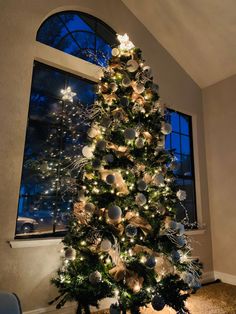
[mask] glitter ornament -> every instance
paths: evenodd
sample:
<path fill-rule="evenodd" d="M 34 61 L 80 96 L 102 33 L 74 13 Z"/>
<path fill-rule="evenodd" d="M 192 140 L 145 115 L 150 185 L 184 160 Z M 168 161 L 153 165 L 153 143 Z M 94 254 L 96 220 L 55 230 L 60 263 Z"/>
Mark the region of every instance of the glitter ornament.
<path fill-rule="evenodd" d="M 126 226 L 125 231 L 126 235 L 131 238 L 136 236 L 137 234 L 137 230 L 136 226 L 135 226 L 131 224 L 130 224 Z"/>
<path fill-rule="evenodd" d="M 163 298 L 163 297 L 158 294 L 156 294 L 153 298 L 151 302 L 153 309 L 157 311 L 161 311 L 165 306 L 165 302 Z"/>
<path fill-rule="evenodd" d="M 101 251 L 106 252 L 107 252 L 111 249 L 112 245 L 110 241 L 111 240 L 105 239 L 103 239 L 100 245 L 100 247 Z"/>
<path fill-rule="evenodd" d="M 126 77 L 124 78 L 123 78 L 122 82 L 122 86 L 125 87 L 129 87 L 131 83 L 131 82 L 130 78 Z"/>
<path fill-rule="evenodd" d="M 187 196 L 186 191 L 182 190 L 178 190 L 176 194 L 177 198 L 181 201 L 184 201 L 185 200 Z"/>
<path fill-rule="evenodd" d="M 114 160 L 114 158 L 112 154 L 108 154 L 104 156 L 104 160 L 108 163 L 112 163 Z"/>
<path fill-rule="evenodd" d="M 135 142 L 135 146 L 140 149 L 141 148 L 143 148 L 145 144 L 145 140 L 142 138 L 137 138 Z"/>
<path fill-rule="evenodd" d="M 135 139 L 136 135 L 136 133 L 135 129 L 131 128 L 127 128 L 124 132 L 124 135 L 125 139 L 130 140 L 131 140 Z"/>
<path fill-rule="evenodd" d="M 183 247 L 186 243 L 185 238 L 182 236 L 177 236 L 176 238 L 176 242 L 179 247 Z"/>
<path fill-rule="evenodd" d="M 174 263 L 178 262 L 180 259 L 180 255 L 178 251 L 174 250 L 172 250 L 171 253 L 171 257 Z"/>
<path fill-rule="evenodd" d="M 153 183 L 154 185 L 159 186 L 163 184 L 164 184 L 164 178 L 162 174 L 155 174 L 153 178 Z"/>
<path fill-rule="evenodd" d="M 118 56 L 120 52 L 118 48 L 113 48 L 111 52 L 112 54 L 112 56 L 117 57 Z"/>
<path fill-rule="evenodd" d="M 91 212 L 93 212 L 95 209 L 95 205 L 92 203 L 88 203 L 84 205 L 86 206 L 84 207 L 86 211 Z"/>
<path fill-rule="evenodd" d="M 108 174 L 106 177 L 106 184 L 107 182 L 110 186 L 111 185 L 115 183 L 115 175 L 112 174 Z"/>
<path fill-rule="evenodd" d="M 96 271 L 92 272 L 89 276 L 89 281 L 92 285 L 99 284 L 97 283 L 101 282 L 102 278 L 102 276 L 100 272 L 99 271 Z"/>
<path fill-rule="evenodd" d="M 149 257 L 148 257 L 145 263 L 146 267 L 151 269 L 155 267 L 156 265 L 156 257 L 155 256 L 151 256 Z"/>
<path fill-rule="evenodd" d="M 167 123 L 163 123 L 161 127 L 161 132 L 165 135 L 167 135 L 171 133 L 172 132 L 172 128 L 171 124 Z"/>
<path fill-rule="evenodd" d="M 97 143 L 96 147 L 98 147 L 96 148 L 102 151 L 106 149 L 106 141 L 102 140 L 99 140 Z"/>
<path fill-rule="evenodd" d="M 121 218 L 122 212 L 122 211 L 120 207 L 115 205 L 111 205 L 108 209 L 108 217 L 112 220 L 119 220 Z"/>
<path fill-rule="evenodd" d="M 89 159 L 93 158 L 94 155 L 93 154 L 94 148 L 90 146 L 84 146 L 82 150 L 82 152 L 83 156 Z"/>
<path fill-rule="evenodd" d="M 135 202 L 137 205 L 142 206 L 146 204 L 147 200 L 144 194 L 142 193 L 138 193 L 135 198 Z"/>
<path fill-rule="evenodd" d="M 137 186 L 137 187 L 139 191 L 145 191 L 147 188 L 147 183 L 143 180 L 139 180 Z"/>
<path fill-rule="evenodd" d="M 132 73 L 138 70 L 139 66 L 139 64 L 134 60 L 132 59 L 128 61 L 126 65 L 128 71 Z"/>
<path fill-rule="evenodd" d="M 76 250 L 70 247 L 71 248 L 67 248 L 65 251 L 65 258 L 68 260 L 74 260 L 76 257 Z"/>

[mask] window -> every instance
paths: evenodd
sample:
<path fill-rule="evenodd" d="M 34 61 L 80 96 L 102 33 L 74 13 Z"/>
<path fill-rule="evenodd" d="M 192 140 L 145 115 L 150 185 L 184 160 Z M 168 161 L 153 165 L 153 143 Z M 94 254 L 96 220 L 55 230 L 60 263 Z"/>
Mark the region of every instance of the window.
<path fill-rule="evenodd" d="M 57 49 L 100 66 L 107 66 L 107 61 L 111 55 L 111 47 L 117 43 L 115 32 L 107 25 L 98 19 L 85 13 L 71 11 L 73 12 L 61 12 L 49 17 L 41 26 L 38 31 L 36 40 L 40 42 Z"/>
<path fill-rule="evenodd" d="M 22 176 L 18 209 L 18 214 L 16 228 L 16 235 L 35 235 L 60 234 L 60 232 L 65 231 L 68 214 L 70 212 L 72 203 L 77 192 L 70 188 L 70 184 L 75 179 L 66 175 L 65 164 L 60 162 L 63 157 L 64 161 L 68 156 L 72 159 L 80 154 L 80 150 L 83 143 L 86 125 L 81 122 L 78 112 L 76 108 L 77 96 L 82 104 L 87 105 L 91 105 L 94 101 L 94 83 L 35 61 L 34 66 L 29 109 L 28 120 Z M 65 89 L 69 86 L 77 94 L 74 98 L 74 103 L 61 101 L 61 89 Z M 72 118 L 74 112 L 74 121 L 68 120 L 68 112 Z"/>
<path fill-rule="evenodd" d="M 75 187 L 75 174 L 71 176 L 66 175 L 66 167 L 61 161 L 67 160 L 69 164 L 73 158 L 79 155 L 84 142 L 87 127 L 81 117 L 77 105 L 79 101 L 81 105 L 91 105 L 94 101 L 95 94 L 94 83 L 83 78 L 46 65 L 47 64 L 56 64 L 50 55 L 47 59 L 42 59 L 46 64 L 34 61 L 34 65 L 29 108 L 21 182 L 16 227 L 16 238 L 54 236 L 60 236 L 65 233 L 68 217 L 74 198 L 78 196 Z M 111 54 L 112 47 L 117 41 L 115 32 L 107 25 L 95 17 L 85 13 L 70 11 L 64 11 L 51 16 L 42 24 L 37 33 L 36 41 L 100 66 L 106 66 Z M 70 87 L 75 94 L 73 103 L 62 101 L 61 90 Z M 97 69 L 94 65 L 94 78 L 91 75 L 91 65 L 87 74 L 85 66 L 83 72 L 86 77 L 97 80 Z M 67 67 L 68 63 L 64 63 L 64 59 L 60 58 L 58 68 Z M 71 119 L 66 119 L 68 111 L 70 114 Z M 71 64 L 75 65 L 75 61 L 71 58 Z M 74 73 L 74 67 L 70 71 Z"/>
<path fill-rule="evenodd" d="M 183 202 L 183 207 L 179 206 L 177 213 L 177 220 L 180 221 L 184 220 L 185 224 L 187 228 L 192 228 L 196 227 L 197 218 L 196 211 L 195 185 L 194 166 L 193 154 L 192 131 L 192 120 L 191 116 L 175 111 L 168 109 L 167 114 L 168 119 L 172 126 L 172 133 L 166 136 L 166 140 L 165 144 L 167 149 L 173 150 L 177 160 L 179 161 L 179 166 L 175 173 L 177 177 L 177 184 L 179 188 L 185 190 L 187 194 L 187 199 Z"/>

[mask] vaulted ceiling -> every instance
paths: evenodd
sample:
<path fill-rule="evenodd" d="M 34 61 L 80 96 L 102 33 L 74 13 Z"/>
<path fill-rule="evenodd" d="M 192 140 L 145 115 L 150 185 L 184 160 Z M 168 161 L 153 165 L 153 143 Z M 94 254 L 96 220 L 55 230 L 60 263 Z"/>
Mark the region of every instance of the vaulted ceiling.
<path fill-rule="evenodd" d="M 207 87 L 232 75 L 236 74 L 236 0 L 122 0 L 125 4 L 182 67 L 201 88 Z"/>

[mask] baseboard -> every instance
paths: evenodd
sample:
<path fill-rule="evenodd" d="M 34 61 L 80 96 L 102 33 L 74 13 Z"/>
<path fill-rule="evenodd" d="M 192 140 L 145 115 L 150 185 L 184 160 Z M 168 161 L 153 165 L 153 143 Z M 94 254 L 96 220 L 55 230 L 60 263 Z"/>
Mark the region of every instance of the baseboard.
<path fill-rule="evenodd" d="M 236 276 L 234 275 L 229 274 L 221 272 L 215 271 L 214 270 L 214 275 L 215 279 L 220 279 L 222 282 L 233 285 L 236 285 Z"/>
<path fill-rule="evenodd" d="M 45 314 L 43 313 L 52 314 L 74 314 L 76 309 L 76 307 L 73 303 L 73 305 L 69 304 L 70 305 L 65 305 L 62 309 L 58 310 L 54 307 L 56 306 L 50 307 L 41 308 L 29 311 L 26 311 L 22 313 L 25 314 Z"/>
<path fill-rule="evenodd" d="M 201 277 L 201 283 L 204 284 L 212 282 L 215 280 L 214 271 L 209 271 L 211 272 L 204 272 Z"/>

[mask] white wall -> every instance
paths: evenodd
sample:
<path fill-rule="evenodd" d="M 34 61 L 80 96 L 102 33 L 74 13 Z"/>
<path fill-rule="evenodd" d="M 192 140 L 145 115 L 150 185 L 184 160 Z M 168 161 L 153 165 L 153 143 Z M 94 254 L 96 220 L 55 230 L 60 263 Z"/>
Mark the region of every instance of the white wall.
<path fill-rule="evenodd" d="M 119 33 L 128 33 L 134 43 L 142 49 L 147 62 L 153 67 L 154 76 L 160 85 L 160 93 L 163 101 L 178 110 L 193 114 L 196 127 L 194 133 L 198 188 L 198 209 L 202 217 L 202 222 L 206 223 L 206 232 L 193 237 L 194 255 L 200 256 L 205 266 L 206 271 L 212 271 L 211 246 L 211 237 L 209 227 L 208 198 L 204 144 L 204 131 L 201 92 L 199 88 L 173 59 L 120 1 L 116 0 L 39 0 L 10 0 L 1 2 L 1 19 L 0 38 L 1 42 L 0 57 L 1 66 L 0 87 L 0 128 L 1 132 L 0 147 L 0 174 L 1 178 L 0 195 L 0 289 L 14 292 L 18 294 L 22 302 L 23 308 L 26 311 L 47 306 L 47 302 L 56 294 L 56 290 L 50 286 L 49 280 L 60 263 L 60 245 L 54 245 L 41 247 L 11 249 L 8 242 L 14 238 L 16 216 L 22 164 L 30 91 L 33 60 L 42 52 L 39 43 L 35 43 L 36 32 L 42 21 L 48 16 L 58 11 L 67 10 L 80 10 L 96 16 L 104 21 Z M 59 52 L 50 50 L 51 57 L 55 56 L 56 61 Z M 75 64 L 75 72 L 80 70 L 74 61 L 70 61 Z M 61 62 L 66 64 L 64 57 L 60 55 Z"/>

